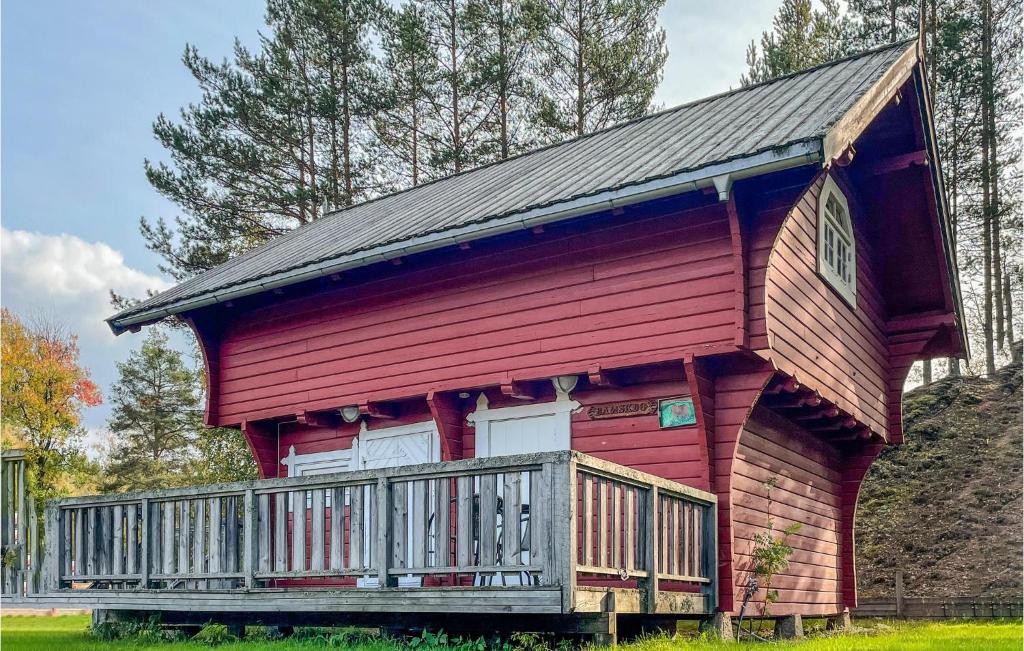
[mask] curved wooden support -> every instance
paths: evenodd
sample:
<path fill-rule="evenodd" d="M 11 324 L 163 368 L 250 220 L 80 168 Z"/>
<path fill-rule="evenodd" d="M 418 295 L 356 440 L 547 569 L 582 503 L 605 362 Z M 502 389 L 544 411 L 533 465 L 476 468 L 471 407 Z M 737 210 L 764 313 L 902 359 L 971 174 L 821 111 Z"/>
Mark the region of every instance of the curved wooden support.
<path fill-rule="evenodd" d="M 275 423 L 263 422 L 243 421 L 240 426 L 251 452 L 256 462 L 260 479 L 276 478 L 280 472 L 277 463 L 277 431 Z"/>
<path fill-rule="evenodd" d="M 431 391 L 427 393 L 426 400 L 433 419 L 440 435 L 441 461 L 461 459 L 463 455 L 464 416 L 460 400 L 455 393 Z"/>

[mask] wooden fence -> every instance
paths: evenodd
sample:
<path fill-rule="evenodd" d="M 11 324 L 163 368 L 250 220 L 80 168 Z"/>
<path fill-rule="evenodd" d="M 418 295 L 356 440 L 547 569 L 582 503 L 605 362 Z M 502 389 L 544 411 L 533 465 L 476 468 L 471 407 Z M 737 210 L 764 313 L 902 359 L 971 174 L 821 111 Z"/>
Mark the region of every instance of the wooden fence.
<path fill-rule="evenodd" d="M 21 451 L 4 451 L 0 457 L 0 509 L 3 513 L 0 524 L 0 593 L 7 595 L 24 595 L 38 592 L 40 584 L 41 549 L 35 501 L 28 490 L 25 457 Z"/>
<path fill-rule="evenodd" d="M 244 592 L 330 590 L 359 595 L 395 587 L 409 590 L 506 588 L 518 595 L 531 588 L 558 603 L 542 604 L 561 613 L 594 606 L 590 585 L 612 586 L 635 593 L 624 607 L 635 612 L 660 612 L 685 602 L 692 614 L 712 612 L 716 604 L 717 560 L 715 496 L 707 493 L 573 451 L 457 461 L 335 474 L 53 500 L 45 511 L 46 552 L 42 575 L 44 591 L 51 597 L 73 593 L 101 606 L 105 595 L 122 607 L 137 599 L 150 606 L 162 599 L 152 593 Z"/>
<path fill-rule="evenodd" d="M 905 596 L 904 579 L 902 571 L 895 574 L 895 593 L 892 599 L 861 599 L 852 614 L 857 617 L 874 617 L 920 619 L 939 618 L 1017 618 L 1024 617 L 1022 599 L 999 596 L 911 597 Z"/>

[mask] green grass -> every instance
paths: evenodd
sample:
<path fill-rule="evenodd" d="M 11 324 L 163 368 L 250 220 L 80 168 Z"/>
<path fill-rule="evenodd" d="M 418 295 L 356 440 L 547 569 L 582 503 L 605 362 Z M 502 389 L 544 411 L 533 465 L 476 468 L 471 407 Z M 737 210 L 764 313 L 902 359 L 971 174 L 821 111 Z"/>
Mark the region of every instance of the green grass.
<path fill-rule="evenodd" d="M 983 650 L 987 651 L 1018 650 L 1022 648 L 1022 630 L 1020 622 L 958 622 L 937 623 L 891 622 L 868 624 L 873 627 L 861 633 L 827 637 L 813 637 L 802 642 L 728 644 L 679 640 L 657 637 L 621 646 L 626 651 L 672 651 L 730 649 L 797 649 L 801 651 L 950 651 Z M 50 617 L 38 616 L 7 616 L 0 618 L 0 638 L 4 651 L 42 651 L 147 650 L 174 651 L 205 650 L 212 648 L 199 642 L 149 643 L 136 640 L 109 642 L 97 639 L 88 632 L 89 617 L 84 615 Z M 291 639 L 283 641 L 258 640 L 228 643 L 215 647 L 223 651 L 299 651 L 325 647 L 324 641 Z M 383 640 L 364 640 L 346 648 L 364 651 L 403 651 L 410 648 Z"/>

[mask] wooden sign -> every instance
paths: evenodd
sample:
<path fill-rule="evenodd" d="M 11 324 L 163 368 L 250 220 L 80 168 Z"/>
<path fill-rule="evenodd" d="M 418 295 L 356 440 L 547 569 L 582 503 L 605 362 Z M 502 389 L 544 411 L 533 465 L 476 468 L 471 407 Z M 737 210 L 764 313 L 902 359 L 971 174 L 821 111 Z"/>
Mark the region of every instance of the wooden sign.
<path fill-rule="evenodd" d="M 592 420 L 639 416 L 653 415 L 658 412 L 658 404 L 656 400 L 635 400 L 629 401 L 590 406 L 587 412 L 588 417 Z"/>
<path fill-rule="evenodd" d="M 661 400 L 659 404 L 659 422 L 661 428 L 669 428 L 696 424 L 696 416 L 692 399 L 691 397 L 681 397 Z"/>

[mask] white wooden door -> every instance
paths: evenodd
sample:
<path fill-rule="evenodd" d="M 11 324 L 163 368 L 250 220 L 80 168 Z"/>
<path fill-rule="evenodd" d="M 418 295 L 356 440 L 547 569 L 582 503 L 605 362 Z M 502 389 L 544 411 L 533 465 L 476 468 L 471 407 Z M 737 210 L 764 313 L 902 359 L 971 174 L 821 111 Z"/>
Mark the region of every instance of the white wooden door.
<path fill-rule="evenodd" d="M 375 469 L 434 462 L 440 462 L 439 434 L 436 425 L 433 421 L 408 425 L 391 427 L 377 430 L 362 430 L 353 444 L 354 467 L 361 469 Z M 397 583 L 401 587 L 418 587 L 423 583 L 420 576 L 400 576 Z M 374 577 L 357 578 L 357 586 L 370 588 L 378 586 L 378 580 Z M 407 533 L 405 548 L 411 553 L 413 533 L 410 529 Z M 370 533 L 368 528 L 364 533 L 364 549 L 369 549 L 373 541 L 369 540 Z M 412 491 L 408 495 L 407 512 L 412 513 Z M 427 502 L 432 505 L 435 501 L 431 499 Z"/>
<path fill-rule="evenodd" d="M 566 450 L 570 449 L 571 429 L 571 413 L 580 406 L 576 401 L 568 400 L 491 409 L 482 393 L 475 411 L 467 417 L 475 426 L 477 457 L 491 457 L 518 454 Z"/>
<path fill-rule="evenodd" d="M 432 421 L 410 425 L 399 426 L 370 431 L 362 430 L 353 445 L 354 466 L 358 469 L 375 469 L 434 462 L 440 461 L 439 437 L 436 425 Z"/>

